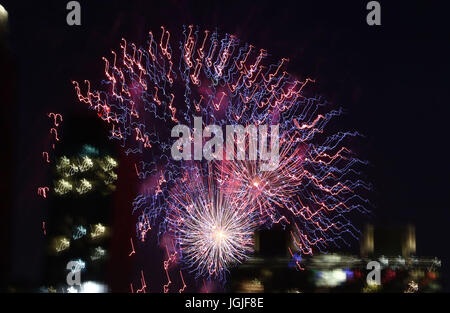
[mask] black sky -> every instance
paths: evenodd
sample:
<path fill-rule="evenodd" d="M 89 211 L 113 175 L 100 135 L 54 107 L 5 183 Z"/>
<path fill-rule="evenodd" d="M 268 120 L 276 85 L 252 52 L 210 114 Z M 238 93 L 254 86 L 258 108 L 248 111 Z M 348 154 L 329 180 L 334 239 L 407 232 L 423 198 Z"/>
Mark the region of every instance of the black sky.
<path fill-rule="evenodd" d="M 13 137 L 8 150 L 13 161 L 11 182 L 12 194 L 11 235 L 12 276 L 37 281 L 40 274 L 35 268 L 26 268 L 29 257 L 40 263 L 42 241 L 31 234 L 39 224 L 44 204 L 35 201 L 35 187 L 46 175 L 36 157 L 42 150 L 42 137 L 47 127 L 42 118 L 49 111 L 84 116 L 90 113 L 75 100 L 71 80 L 100 79 L 103 69 L 102 57 L 118 46 L 121 37 L 143 44 L 149 30 L 159 30 L 163 24 L 173 32 L 180 31 L 183 24 L 194 24 L 203 29 L 218 28 L 220 33 L 234 33 L 243 41 L 268 50 L 274 57 L 290 57 L 289 71 L 301 77 L 310 77 L 317 80 L 315 88 L 334 103 L 342 105 L 347 113 L 341 124 L 348 130 L 357 130 L 366 135 L 358 149 L 370 163 L 366 176 L 375 189 L 371 199 L 375 205 L 370 221 L 380 225 L 416 224 L 418 255 L 441 257 L 447 282 L 450 253 L 448 248 L 449 208 L 448 133 L 449 100 L 449 28 L 446 22 L 445 9 L 436 1 L 417 2 L 380 1 L 382 9 L 382 26 L 369 27 L 366 23 L 366 1 L 159 1 L 103 1 L 81 0 L 82 26 L 66 26 L 65 1 L 16 1 L 0 1 L 9 12 L 10 26 L 8 53 L 13 61 L 0 70 L 11 86 L 12 101 L 2 104 Z"/>

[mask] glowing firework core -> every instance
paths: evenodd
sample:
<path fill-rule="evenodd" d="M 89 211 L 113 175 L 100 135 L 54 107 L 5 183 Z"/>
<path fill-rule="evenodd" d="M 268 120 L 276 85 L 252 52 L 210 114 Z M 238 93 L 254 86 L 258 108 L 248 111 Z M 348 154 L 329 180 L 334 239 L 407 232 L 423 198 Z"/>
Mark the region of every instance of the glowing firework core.
<path fill-rule="evenodd" d="M 223 241 L 227 240 L 228 236 L 228 234 L 223 231 L 225 230 L 219 229 L 214 229 L 213 227 L 213 237 L 216 243 L 216 245 L 220 245 L 223 244 Z"/>

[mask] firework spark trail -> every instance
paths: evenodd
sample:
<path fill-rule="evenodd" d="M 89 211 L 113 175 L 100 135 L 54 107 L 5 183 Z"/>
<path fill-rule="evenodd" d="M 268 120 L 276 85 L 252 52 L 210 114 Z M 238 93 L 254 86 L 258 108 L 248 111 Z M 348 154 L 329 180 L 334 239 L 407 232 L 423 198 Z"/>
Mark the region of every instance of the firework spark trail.
<path fill-rule="evenodd" d="M 176 50 L 172 48 L 173 35 L 164 27 L 157 33 L 149 32 L 146 44 L 142 48 L 122 38 L 118 52 L 112 50 L 109 58 L 103 57 L 105 78 L 98 90 L 91 89 L 91 81 L 85 80 L 83 86 L 73 81 L 78 100 L 88 105 L 110 128 L 110 139 L 119 141 L 127 154 L 133 153 L 140 159 L 135 165 L 136 175 L 141 181 L 155 175 L 159 177 L 155 187 L 139 194 L 133 202 L 133 212 L 138 213 L 137 234 L 139 240 L 145 240 L 148 231 L 155 225 L 159 237 L 167 232 L 173 233 L 184 264 L 201 276 L 224 278 L 223 273 L 232 263 L 244 260 L 250 252 L 246 244 L 240 248 L 231 244 L 224 250 L 208 245 L 212 241 L 202 240 L 203 250 L 192 249 L 194 236 L 201 236 L 192 229 L 195 225 L 205 227 L 218 217 L 232 219 L 235 227 L 247 227 L 252 230 L 278 223 L 290 226 L 293 242 L 300 254 L 312 254 L 314 247 L 325 252 L 330 245 L 348 244 L 345 237 L 357 237 L 357 232 L 346 216 L 353 210 L 365 213 L 369 204 L 363 195 L 372 187 L 361 179 L 361 168 L 368 163 L 357 158 L 350 148 L 352 138 L 361 135 L 356 132 L 342 132 L 327 134 L 326 127 L 331 120 L 343 113 L 341 109 L 324 111 L 330 106 L 322 97 L 305 97 L 305 88 L 314 81 L 308 78 L 299 80 L 286 71 L 287 58 L 270 65 L 268 51 L 246 44 L 241 44 L 236 36 L 227 34 L 220 38 L 218 32 L 202 31 L 191 25 L 183 28 L 182 37 Z M 213 176 L 217 181 L 205 184 L 200 176 L 196 179 L 192 176 L 200 162 L 174 161 L 169 153 L 173 142 L 167 129 L 177 124 L 193 125 L 193 116 L 200 116 L 205 124 L 256 126 L 266 124 L 278 124 L 281 136 L 279 168 L 271 172 L 260 172 L 257 162 L 242 160 L 215 162 Z M 229 206 L 246 212 L 238 216 L 218 212 Z M 193 207 L 189 213 L 183 203 Z M 201 201 L 192 199 L 194 192 Z M 214 196 L 206 185 L 216 192 Z"/>
<path fill-rule="evenodd" d="M 240 43 L 235 36 L 229 34 L 219 41 L 217 32 L 210 34 L 207 30 L 202 40 L 197 29 L 194 33 L 191 25 L 184 32 L 186 42 L 180 46 L 179 74 L 173 65 L 173 53 L 169 41 L 170 33 L 163 28 L 159 45 L 150 31 L 147 48 L 139 48 L 134 44 L 122 39 L 119 52 L 112 51 L 112 60 L 103 57 L 105 64 L 105 78 L 102 82 L 108 89 L 101 91 L 92 91 L 90 81 L 85 80 L 86 90 L 83 96 L 79 82 L 73 81 L 79 101 L 88 104 L 90 108 L 96 110 L 99 117 L 111 125 L 111 139 L 120 140 L 128 153 L 140 153 L 157 144 L 159 152 L 168 153 L 170 145 L 159 138 L 158 133 L 152 128 L 158 120 L 169 123 L 178 121 L 190 124 L 195 113 L 217 123 L 221 122 L 236 123 L 243 120 L 260 123 L 268 119 L 273 112 L 284 113 L 299 101 L 303 101 L 304 111 L 315 112 L 306 108 L 319 105 L 313 101 L 305 101 L 301 91 L 310 80 L 306 79 L 303 83 L 292 79 L 285 71 L 279 76 L 288 59 L 283 59 L 276 65 L 263 66 L 262 63 L 267 54 L 264 50 L 260 51 L 255 60 L 251 62 L 253 47 L 246 45 L 238 49 Z M 180 86 L 185 88 L 182 99 L 177 100 Z M 218 118 L 214 113 L 225 110 L 225 117 Z M 303 115 L 302 120 L 307 120 Z"/>
<path fill-rule="evenodd" d="M 53 160 L 54 156 L 55 144 L 61 141 L 58 135 L 58 128 L 63 121 L 63 118 L 61 114 L 52 112 L 47 114 L 47 117 L 53 120 L 53 124 L 49 131 L 52 141 L 51 145 L 52 149 L 48 149 L 48 151 L 42 151 L 42 157 L 44 161 L 47 165 L 51 163 L 51 157 Z M 47 197 L 50 192 L 50 187 L 47 186 L 37 187 L 37 194 L 43 198 L 43 199 L 47 199 Z M 42 223 L 43 234 L 45 235 L 47 234 L 46 225 L 47 227 L 45 220 Z"/>

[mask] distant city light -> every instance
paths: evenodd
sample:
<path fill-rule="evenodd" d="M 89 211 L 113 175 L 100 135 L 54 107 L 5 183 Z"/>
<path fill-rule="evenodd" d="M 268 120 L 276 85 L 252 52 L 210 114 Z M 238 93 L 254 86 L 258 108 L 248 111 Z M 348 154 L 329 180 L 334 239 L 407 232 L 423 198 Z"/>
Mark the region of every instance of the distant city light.
<path fill-rule="evenodd" d="M 98 260 L 102 258 L 106 255 L 106 250 L 101 247 L 96 247 L 92 255 L 91 256 L 91 260 L 94 261 Z"/>
<path fill-rule="evenodd" d="M 63 251 L 69 248 L 70 246 L 70 242 L 68 238 L 64 237 L 58 237 L 60 238 L 55 238 L 54 245 L 55 251 L 58 253 Z"/>
<path fill-rule="evenodd" d="M 105 234 L 106 228 L 103 224 L 99 223 L 95 225 L 92 228 L 91 234 L 91 238 L 94 239 L 101 237 Z"/>
<path fill-rule="evenodd" d="M 92 184 L 90 182 L 83 178 L 80 182 L 78 188 L 77 186 L 76 190 L 79 194 L 83 194 L 86 193 L 92 189 Z"/>
<path fill-rule="evenodd" d="M 6 22 L 8 18 L 8 13 L 6 9 L 0 4 L 0 25 L 4 23 L 6 24 Z"/>
<path fill-rule="evenodd" d="M 63 179 L 60 179 L 57 183 L 55 188 L 55 192 L 60 195 L 63 195 L 67 193 L 72 190 L 73 186 L 67 181 Z"/>
<path fill-rule="evenodd" d="M 325 271 L 319 272 L 319 278 L 316 282 L 317 286 L 324 287 L 335 287 L 341 284 L 346 281 L 347 277 L 347 273 L 344 270 L 340 269 L 334 269 L 336 270 Z"/>
<path fill-rule="evenodd" d="M 86 228 L 81 225 L 78 225 L 74 230 L 72 238 L 75 240 L 79 239 L 84 236 L 85 236 L 87 232 Z"/>
<path fill-rule="evenodd" d="M 84 283 L 83 283 L 80 288 L 76 288 L 73 286 L 67 288 L 67 292 L 70 293 L 104 293 L 108 292 L 108 288 L 106 285 L 96 282 L 92 281 L 88 281 Z"/>
<path fill-rule="evenodd" d="M 55 183 L 54 191 L 57 195 L 62 196 L 67 194 L 78 195 L 85 195 L 91 192 L 99 191 L 106 195 L 115 189 L 114 183 L 118 177 L 114 170 L 119 165 L 115 159 L 108 155 L 101 158 L 93 156 L 94 152 L 88 155 L 83 152 L 73 157 L 61 156 L 56 163 L 56 173 L 58 177 Z M 91 151 L 96 148 L 85 146 L 83 150 Z"/>
<path fill-rule="evenodd" d="M 72 270 L 73 273 L 80 272 L 85 269 L 86 269 L 86 264 L 83 260 L 80 259 L 76 260 L 70 261 L 73 262 L 76 264 L 75 266 Z"/>
<path fill-rule="evenodd" d="M 108 292 L 108 289 L 106 285 L 99 283 L 91 281 L 86 281 L 88 282 L 83 283 L 81 287 L 80 293 L 104 293 Z"/>

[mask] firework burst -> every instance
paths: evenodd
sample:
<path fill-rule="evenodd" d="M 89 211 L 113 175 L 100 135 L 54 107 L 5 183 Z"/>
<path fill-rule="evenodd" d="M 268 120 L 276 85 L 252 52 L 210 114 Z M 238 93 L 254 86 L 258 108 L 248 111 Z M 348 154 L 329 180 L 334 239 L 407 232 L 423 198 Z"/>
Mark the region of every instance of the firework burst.
<path fill-rule="evenodd" d="M 119 141 L 127 154 L 134 154 L 137 160 L 132 169 L 147 188 L 138 195 L 133 203 L 133 212 L 139 215 L 136 229 L 139 240 L 144 241 L 151 230 L 158 232 L 158 238 L 167 233 L 172 234 L 178 251 L 181 261 L 197 275 L 222 279 L 225 273 L 232 265 L 245 260 L 252 251 L 252 233 L 260 227 L 270 228 L 275 222 L 290 226 L 293 242 L 298 254 L 313 254 L 313 246 L 324 252 L 330 244 L 346 243 L 346 234 L 356 238 L 358 233 L 347 217 L 351 211 L 367 212 L 368 201 L 363 196 L 372 187 L 360 179 L 361 169 L 367 162 L 356 157 L 350 148 L 352 138 L 359 136 L 357 132 L 328 133 L 325 128 L 331 119 L 342 114 L 342 109 L 332 110 L 323 97 L 305 97 L 304 88 L 315 81 L 308 78 L 298 79 L 286 71 L 286 57 L 271 65 L 267 51 L 248 44 L 241 44 L 235 35 L 227 34 L 220 37 L 217 31 L 202 31 L 191 25 L 183 28 L 177 49 L 172 48 L 171 42 L 175 36 L 164 27 L 157 33 L 149 32 L 147 42 L 141 47 L 122 38 L 120 49 L 103 58 L 105 77 L 99 90 L 94 90 L 87 79 L 84 84 L 74 81 L 74 87 L 79 101 L 89 106 L 110 128 L 110 139 Z M 271 171 L 260 171 L 260 161 L 244 160 L 215 161 L 213 169 L 199 170 L 205 161 L 176 161 L 171 156 L 172 139 L 169 130 L 176 124 L 193 125 L 194 117 L 201 117 L 203 121 L 222 127 L 226 125 L 279 125 L 280 141 L 279 166 Z M 171 284 L 167 268 L 168 283 L 164 290 Z"/>
<path fill-rule="evenodd" d="M 297 147 L 290 141 L 281 140 L 281 146 L 278 165 L 273 171 L 265 171 L 261 170 L 261 161 L 239 160 L 217 162 L 216 167 L 218 171 L 218 181 L 220 181 L 230 202 L 237 206 L 242 206 L 249 207 L 258 214 L 259 225 L 269 225 L 280 222 L 289 223 L 289 221 L 280 210 L 280 208 L 287 208 L 292 210 L 295 206 L 292 199 L 297 192 L 302 182 L 305 170 L 302 165 L 305 161 L 304 153 L 301 147 Z"/>
<path fill-rule="evenodd" d="M 224 194 L 212 178 L 214 176 L 209 174 L 207 179 L 197 173 L 188 173 L 188 181 L 184 184 L 175 186 L 170 193 L 170 211 L 167 215 L 168 231 L 173 234 L 179 249 L 183 262 L 199 276 L 206 276 L 221 279 L 230 267 L 246 260 L 253 251 L 253 235 L 257 226 L 257 219 L 253 212 L 248 206 L 232 203 L 225 198 Z"/>

